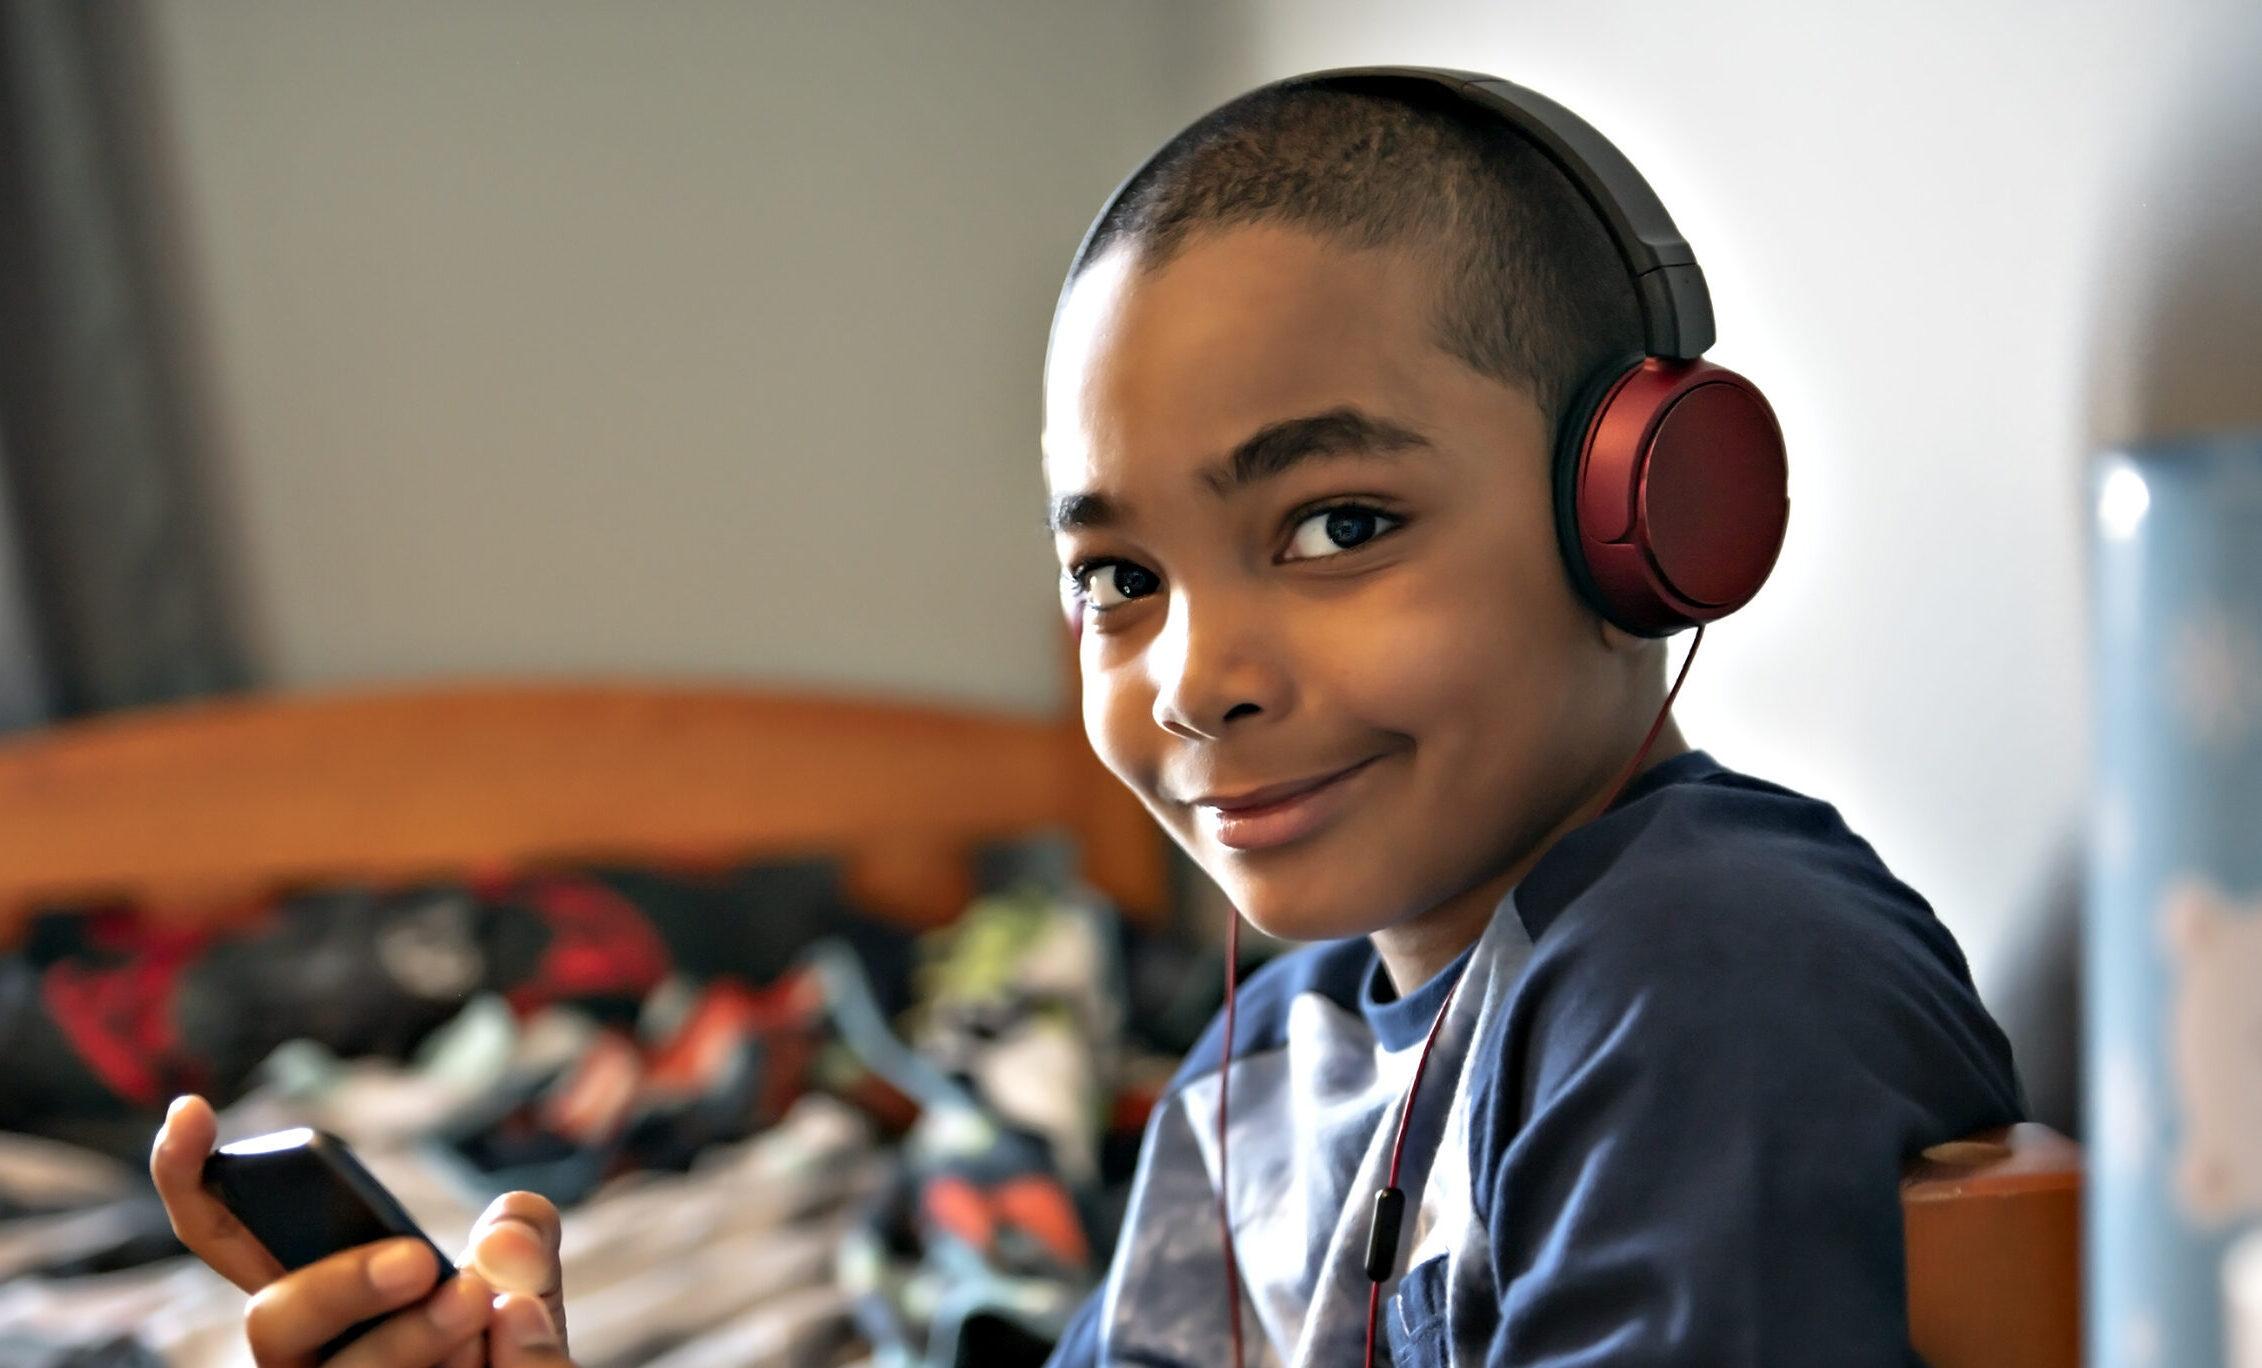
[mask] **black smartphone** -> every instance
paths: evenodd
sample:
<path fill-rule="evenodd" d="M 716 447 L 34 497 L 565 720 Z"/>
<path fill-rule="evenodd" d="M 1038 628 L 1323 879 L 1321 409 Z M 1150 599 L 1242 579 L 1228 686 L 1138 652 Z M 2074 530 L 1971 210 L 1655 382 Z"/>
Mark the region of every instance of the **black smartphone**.
<path fill-rule="evenodd" d="M 363 1166 L 343 1140 L 322 1130 L 298 1128 L 232 1142 L 208 1156 L 202 1171 L 203 1187 L 228 1208 L 287 1270 L 296 1270 L 343 1249 L 397 1237 L 418 1238 L 433 1250 L 442 1284 L 456 1273 L 455 1267 L 407 1213 L 398 1200 Z M 322 1349 L 325 1359 L 373 1328 L 383 1318 L 373 1318 L 347 1329 Z"/>

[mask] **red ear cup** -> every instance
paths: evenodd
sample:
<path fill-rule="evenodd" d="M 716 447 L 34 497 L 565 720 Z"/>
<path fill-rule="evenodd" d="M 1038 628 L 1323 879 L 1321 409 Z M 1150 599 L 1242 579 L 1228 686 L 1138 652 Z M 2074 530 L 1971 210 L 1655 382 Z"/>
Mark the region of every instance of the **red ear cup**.
<path fill-rule="evenodd" d="M 1764 583 L 1779 553 L 1788 517 L 1786 451 L 1777 421 L 1759 390 L 1745 378 L 1710 362 L 1646 359 L 1626 370 L 1605 392 L 1586 424 L 1561 493 L 1569 499 L 1564 540 L 1576 581 L 1607 619 L 1632 632 L 1653 636 L 1722 617 L 1745 604 Z"/>

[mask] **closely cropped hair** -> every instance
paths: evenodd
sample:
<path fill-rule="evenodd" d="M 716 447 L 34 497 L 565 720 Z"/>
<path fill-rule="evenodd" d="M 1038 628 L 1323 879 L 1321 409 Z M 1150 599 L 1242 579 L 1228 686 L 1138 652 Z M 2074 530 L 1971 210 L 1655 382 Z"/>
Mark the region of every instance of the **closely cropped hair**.
<path fill-rule="evenodd" d="M 1297 228 L 1354 249 L 1397 248 L 1418 252 L 1436 266 L 1438 341 L 1442 348 L 1486 376 L 1529 389 L 1551 425 L 1561 422 L 1582 383 L 1605 364 L 1641 353 L 1643 337 L 1635 292 L 1611 238 L 1574 184 L 1514 131 L 1443 98 L 1307 87 L 1253 92 L 1208 115 L 1175 138 L 1131 184 L 1102 221 L 1078 269 L 1125 242 L 1137 249 L 1142 269 L 1157 269 L 1202 232 L 1263 223 Z"/>

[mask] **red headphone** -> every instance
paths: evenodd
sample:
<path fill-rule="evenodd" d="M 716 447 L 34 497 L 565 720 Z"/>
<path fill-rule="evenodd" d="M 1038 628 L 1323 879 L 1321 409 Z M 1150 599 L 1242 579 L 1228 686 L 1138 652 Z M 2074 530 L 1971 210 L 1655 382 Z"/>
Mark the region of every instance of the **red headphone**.
<path fill-rule="evenodd" d="M 1644 332 L 1644 355 L 1618 363 L 1589 380 L 1556 434 L 1555 503 L 1561 553 L 1580 593 L 1604 618 L 1638 635 L 1657 636 L 1717 619 L 1746 604 L 1766 580 L 1780 551 L 1788 515 L 1786 452 L 1779 427 L 1760 390 L 1741 375 L 1700 359 L 1716 335 L 1702 269 L 1654 193 L 1624 155 L 1579 117 L 1545 97 L 1491 76 L 1420 68 L 1375 68 L 1319 73 L 1283 82 L 1279 88 L 1338 88 L 1433 102 L 1441 96 L 1489 114 L 1548 157 L 1577 187 L 1613 239 L 1636 291 Z"/>
<path fill-rule="evenodd" d="M 1788 516 L 1784 446 L 1774 415 L 1755 385 L 1740 375 L 1709 362 L 1650 355 L 1606 377 L 1582 422 L 1564 425 L 1556 466 L 1558 523 L 1565 559 L 1586 598 L 1605 618 L 1635 633 L 1654 636 L 1717 619 L 1746 604 L 1768 577 L 1779 552 Z"/>

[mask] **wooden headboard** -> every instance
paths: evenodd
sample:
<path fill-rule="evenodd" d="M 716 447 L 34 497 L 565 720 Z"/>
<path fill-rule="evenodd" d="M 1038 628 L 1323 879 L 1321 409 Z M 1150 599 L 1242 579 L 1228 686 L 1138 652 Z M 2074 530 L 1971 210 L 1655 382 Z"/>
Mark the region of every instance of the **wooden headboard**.
<path fill-rule="evenodd" d="M 518 684 L 316 696 L 253 696 L 108 715 L 0 740 L 0 946 L 16 939 L 28 914 L 44 907 L 132 902 L 163 921 L 208 921 L 275 891 L 344 880 L 391 883 L 565 864 L 618 863 L 715 868 L 752 857 L 823 853 L 842 857 L 852 895 L 878 912 L 924 924 L 954 916 L 970 892 L 972 848 L 984 842 L 1062 828 L 1080 840 L 1084 876 L 1132 916 L 1149 920 L 1164 910 L 1166 885 L 1160 834 L 1133 797 L 1102 769 L 1073 722 L 1019 719 L 927 707 L 731 689 Z"/>

